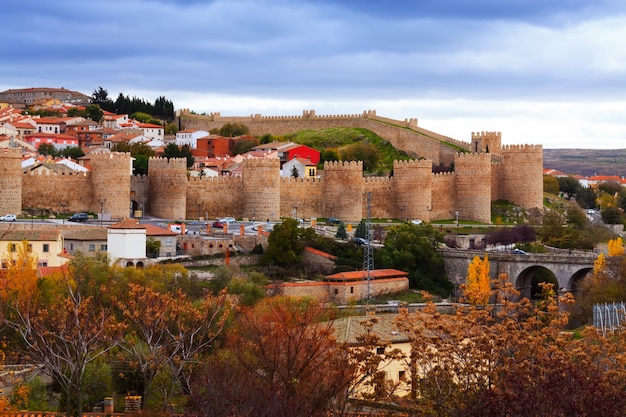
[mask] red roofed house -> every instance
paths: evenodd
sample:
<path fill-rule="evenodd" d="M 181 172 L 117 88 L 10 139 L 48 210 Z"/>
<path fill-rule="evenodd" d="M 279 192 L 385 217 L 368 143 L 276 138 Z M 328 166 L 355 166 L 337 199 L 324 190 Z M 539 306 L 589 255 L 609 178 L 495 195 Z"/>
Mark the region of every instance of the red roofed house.
<path fill-rule="evenodd" d="M 159 125 L 152 124 L 146 123 L 140 123 L 135 127 L 143 131 L 143 136 L 153 140 L 158 139 L 163 140 L 164 136 L 164 127 Z"/>
<path fill-rule="evenodd" d="M 409 290 L 408 272 L 392 269 L 371 270 L 368 281 L 367 271 L 351 271 L 326 276 L 324 281 L 302 281 L 268 285 L 267 290 L 269 294 L 279 293 L 288 296 L 305 296 L 315 298 L 319 300 L 339 304 L 345 304 L 372 296 L 383 294 L 391 294 Z"/>

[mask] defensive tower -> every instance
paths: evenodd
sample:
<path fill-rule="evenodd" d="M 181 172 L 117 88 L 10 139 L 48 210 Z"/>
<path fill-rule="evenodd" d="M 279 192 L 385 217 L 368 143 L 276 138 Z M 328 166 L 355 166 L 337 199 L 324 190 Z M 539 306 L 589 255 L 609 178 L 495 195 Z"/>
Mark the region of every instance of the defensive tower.
<path fill-rule="evenodd" d="M 502 157 L 502 174 L 501 189 L 502 193 L 501 198 L 511 201 L 527 209 L 543 207 L 543 176 L 537 173 L 543 173 L 543 150 L 541 145 L 505 145 L 502 149 L 501 153 Z"/>
<path fill-rule="evenodd" d="M 396 204 L 397 212 L 396 216 L 402 220 L 411 219 L 421 219 L 425 221 L 430 221 L 430 210 L 432 210 L 432 161 L 428 160 L 394 161 L 394 189 L 396 197 Z"/>
<path fill-rule="evenodd" d="M 501 132 L 472 132 L 471 139 L 470 152 L 477 153 L 500 153 L 501 145 Z"/>
<path fill-rule="evenodd" d="M 184 220 L 186 217 L 186 192 L 187 183 L 186 158 L 171 158 L 171 159 L 156 157 L 149 158 L 148 172 L 149 180 L 150 200 L 149 204 L 153 215 L 160 218 L 176 220 Z"/>
<path fill-rule="evenodd" d="M 266 220 L 264 219 L 276 220 L 281 217 L 280 208 L 280 187 L 281 183 L 280 172 L 280 160 L 277 158 L 254 158 L 245 160 L 243 164 L 243 190 L 242 201 L 244 208 L 243 212 L 245 217 Z"/>
<path fill-rule="evenodd" d="M 324 162 L 324 217 L 335 217 L 345 221 L 360 221 L 363 217 L 364 180 L 363 179 L 363 165 L 361 161 Z"/>
<path fill-rule="evenodd" d="M 21 164 L 22 156 L 21 149 L 8 148 L 0 151 L 0 212 L 3 215 L 9 213 L 19 215 L 22 210 L 22 175 Z"/>
<path fill-rule="evenodd" d="M 96 153 L 90 155 L 91 172 L 92 198 L 89 205 L 90 210 L 97 213 L 108 214 L 114 219 L 128 217 L 130 214 L 130 180 L 132 172 L 132 160 L 129 153 L 110 152 L 112 153 Z"/>
<path fill-rule="evenodd" d="M 456 198 L 454 212 L 458 211 L 458 218 L 461 220 L 470 220 L 491 223 L 491 156 L 485 153 L 475 154 L 468 154 L 460 153 L 455 157 L 456 189 Z"/>

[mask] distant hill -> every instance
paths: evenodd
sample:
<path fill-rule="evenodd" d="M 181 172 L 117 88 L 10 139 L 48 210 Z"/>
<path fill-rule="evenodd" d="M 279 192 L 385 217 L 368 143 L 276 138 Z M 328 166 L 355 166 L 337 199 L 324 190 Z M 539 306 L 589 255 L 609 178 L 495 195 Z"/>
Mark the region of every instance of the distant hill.
<path fill-rule="evenodd" d="M 544 168 L 550 168 L 558 170 L 568 174 L 579 174 L 584 176 L 603 175 L 616 175 L 626 177 L 626 149 L 604 149 L 600 150 L 588 149 L 543 149 L 543 162 Z"/>

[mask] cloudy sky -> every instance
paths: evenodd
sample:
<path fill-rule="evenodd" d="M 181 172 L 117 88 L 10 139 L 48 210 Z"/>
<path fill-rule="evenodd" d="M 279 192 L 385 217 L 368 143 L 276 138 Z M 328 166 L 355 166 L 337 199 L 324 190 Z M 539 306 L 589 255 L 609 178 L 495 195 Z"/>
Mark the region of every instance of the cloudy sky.
<path fill-rule="evenodd" d="M 299 115 L 311 108 L 318 114 L 352 114 L 374 109 L 380 115 L 397 119 L 418 118 L 420 126 L 468 142 L 473 131 L 501 131 L 505 144 L 540 144 L 547 148 L 626 148 L 626 0 L 160 0 L 22 0 L 3 3 L 0 31 L 3 46 L 0 62 L 0 89 L 35 87 L 64 87 L 90 95 L 101 85 L 114 100 L 119 93 L 152 101 L 162 95 L 173 101 L 176 108 L 188 108 L 198 112 L 220 112 L 224 115 Z"/>

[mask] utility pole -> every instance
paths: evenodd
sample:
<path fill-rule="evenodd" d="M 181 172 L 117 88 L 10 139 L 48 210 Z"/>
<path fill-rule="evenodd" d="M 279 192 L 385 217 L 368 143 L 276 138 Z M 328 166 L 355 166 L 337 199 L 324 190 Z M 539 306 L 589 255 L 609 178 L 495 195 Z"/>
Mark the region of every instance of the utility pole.
<path fill-rule="evenodd" d="M 366 211 L 367 215 L 365 224 L 366 228 L 366 235 L 367 239 L 365 244 L 363 245 L 364 249 L 363 268 L 365 272 L 365 277 L 367 281 L 367 298 L 366 302 L 369 304 L 371 296 L 370 290 L 371 272 L 374 268 L 374 261 L 373 252 L 371 244 L 372 233 L 371 232 L 371 192 L 366 192 Z"/>

